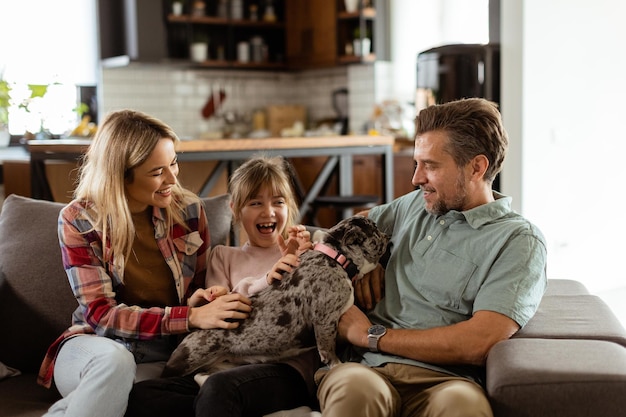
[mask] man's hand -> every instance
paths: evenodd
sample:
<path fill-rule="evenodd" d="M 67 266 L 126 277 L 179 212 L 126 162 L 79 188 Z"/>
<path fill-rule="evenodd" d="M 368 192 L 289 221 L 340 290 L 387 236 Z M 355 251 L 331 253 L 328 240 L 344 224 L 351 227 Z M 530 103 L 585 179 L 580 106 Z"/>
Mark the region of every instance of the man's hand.
<path fill-rule="evenodd" d="M 371 310 L 382 298 L 384 295 L 384 279 L 385 271 L 380 264 L 375 269 L 360 279 L 355 280 L 354 284 L 355 304 L 366 311 Z"/>

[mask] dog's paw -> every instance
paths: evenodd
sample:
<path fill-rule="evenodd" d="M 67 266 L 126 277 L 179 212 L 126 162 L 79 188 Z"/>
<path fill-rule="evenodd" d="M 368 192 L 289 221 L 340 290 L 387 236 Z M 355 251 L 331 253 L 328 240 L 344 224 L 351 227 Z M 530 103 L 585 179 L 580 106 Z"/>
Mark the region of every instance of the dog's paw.
<path fill-rule="evenodd" d="M 332 369 L 334 367 L 342 363 L 343 362 L 336 357 L 334 358 L 336 359 L 329 361 L 328 366 L 328 367 Z"/>
<path fill-rule="evenodd" d="M 326 351 L 320 350 L 319 352 L 322 362 L 332 368 L 333 367 L 337 365 L 342 363 L 340 359 L 339 359 L 334 351 Z"/>
<path fill-rule="evenodd" d="M 207 373 L 199 373 L 194 375 L 194 381 L 201 387 L 208 378 L 210 375 Z"/>

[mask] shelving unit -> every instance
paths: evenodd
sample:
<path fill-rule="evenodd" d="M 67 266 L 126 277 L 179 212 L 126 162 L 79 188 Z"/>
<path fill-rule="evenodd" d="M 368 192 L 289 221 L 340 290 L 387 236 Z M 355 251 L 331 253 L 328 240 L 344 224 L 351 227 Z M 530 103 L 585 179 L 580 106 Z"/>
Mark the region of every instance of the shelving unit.
<path fill-rule="evenodd" d="M 371 63 L 377 60 L 384 60 L 389 59 L 389 52 L 387 31 L 388 25 L 388 0 L 360 1 L 359 9 L 354 12 L 346 12 L 343 0 L 337 0 L 337 60 L 338 64 Z M 369 41 L 369 48 L 363 44 Z"/>
<path fill-rule="evenodd" d="M 229 17 L 218 17 L 216 2 L 206 2 L 211 6 L 206 10 L 205 15 L 199 16 L 193 15 L 188 6 L 181 16 L 172 14 L 169 0 L 164 0 L 164 6 L 167 37 L 168 58 L 176 60 L 190 60 L 190 45 L 194 42 L 200 40 L 208 41 L 208 58 L 204 61 L 191 63 L 195 66 L 211 68 L 266 69 L 282 69 L 286 67 L 285 48 L 286 39 L 283 1 L 275 0 L 271 2 L 276 17 L 276 21 L 263 21 L 263 10 L 259 11 L 258 20 L 251 20 L 249 10 L 252 4 L 265 3 L 261 1 L 242 1 L 244 11 L 242 19 L 233 19 Z M 248 43 L 248 59 L 246 63 L 238 60 L 237 45 L 242 42 Z M 261 55 L 253 53 L 253 48 L 250 42 L 253 37 L 258 37 L 262 39 Z"/>

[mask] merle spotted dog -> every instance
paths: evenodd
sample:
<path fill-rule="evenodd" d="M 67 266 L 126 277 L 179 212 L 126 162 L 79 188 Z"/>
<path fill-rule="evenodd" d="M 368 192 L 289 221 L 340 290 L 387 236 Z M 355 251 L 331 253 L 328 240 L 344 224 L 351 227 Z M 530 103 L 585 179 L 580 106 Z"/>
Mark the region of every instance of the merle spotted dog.
<path fill-rule="evenodd" d="M 195 331 L 186 336 L 171 356 L 163 372 L 163 376 L 189 375 L 195 373 L 211 374 L 218 370 L 240 364 L 273 362 L 297 355 L 316 346 L 322 361 L 332 367 L 340 363 L 335 351 L 338 319 L 354 302 L 351 279 L 372 271 L 386 250 L 389 237 L 377 228 L 374 222 L 362 216 L 353 216 L 340 222 L 329 230 L 316 231 L 313 238 L 316 246 L 300 255 L 301 262 L 298 268 L 264 290 L 251 297 L 253 308 L 249 317 L 233 330 L 212 329 Z"/>

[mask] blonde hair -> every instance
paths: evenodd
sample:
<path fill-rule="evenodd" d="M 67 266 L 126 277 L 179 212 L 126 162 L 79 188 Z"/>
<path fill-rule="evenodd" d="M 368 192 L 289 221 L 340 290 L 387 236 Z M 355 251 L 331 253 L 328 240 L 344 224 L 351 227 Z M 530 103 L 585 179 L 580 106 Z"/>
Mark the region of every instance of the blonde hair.
<path fill-rule="evenodd" d="M 229 189 L 233 210 L 233 221 L 236 223 L 240 221 L 242 209 L 259 192 L 262 187 L 269 187 L 274 195 L 280 195 L 285 198 L 288 210 L 288 216 L 285 228 L 282 233 L 283 237 L 287 238 L 287 228 L 296 224 L 299 215 L 299 211 L 294 189 L 293 179 L 294 173 L 293 168 L 287 160 L 281 157 L 269 157 L 261 155 L 252 157 L 235 170 L 229 181 Z"/>
<path fill-rule="evenodd" d="M 93 229 L 102 233 L 103 254 L 105 262 L 112 262 L 116 269 L 123 275 L 125 260 L 130 255 L 135 235 L 135 230 L 125 192 L 125 184 L 134 180 L 134 168 L 146 161 L 161 138 L 168 138 L 178 144 L 179 138 L 171 128 L 159 120 L 138 111 L 122 110 L 108 114 L 101 123 L 83 159 L 83 163 L 79 171 L 78 184 L 74 192 L 74 198 L 90 203 L 90 212 L 93 216 Z M 165 209 L 168 231 L 175 222 L 186 227 L 182 212 L 187 203 L 192 199 L 200 200 L 195 194 L 181 187 L 178 181 L 172 188 L 173 197 L 171 205 Z M 110 242 L 110 252 L 106 246 L 107 238 Z"/>

